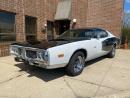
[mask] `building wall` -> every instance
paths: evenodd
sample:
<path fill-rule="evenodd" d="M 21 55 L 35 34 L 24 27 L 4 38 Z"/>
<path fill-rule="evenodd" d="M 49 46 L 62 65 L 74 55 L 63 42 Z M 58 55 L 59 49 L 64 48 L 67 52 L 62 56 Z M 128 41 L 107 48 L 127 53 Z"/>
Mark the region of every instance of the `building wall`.
<path fill-rule="evenodd" d="M 17 8 L 18 0 L 0 0 L 0 8 L 1 10 L 5 10 L 11 12 L 15 12 L 13 13 L 17 12 Z M 19 0 L 19 1 L 20 1 L 21 0 Z"/>
<path fill-rule="evenodd" d="M 72 0 L 72 19 L 77 19 L 77 22 L 75 28 L 88 27 L 99 27 L 107 29 L 110 31 L 112 31 L 115 35 L 120 36 L 121 32 L 122 21 L 123 5 L 123 1 L 125 0 Z M 45 28 L 44 25 L 47 24 L 47 20 L 54 21 L 54 17 L 56 13 L 56 10 L 58 3 L 61 0 L 0 0 L 0 11 L 5 11 L 9 12 L 16 13 L 16 41 L 17 41 L 21 42 L 26 41 L 25 32 L 25 15 L 35 17 L 37 18 L 37 38 L 38 40 L 47 39 L 47 34 L 42 30 Z M 0 56 L 4 56 L 9 55 L 9 46 L 11 42 L 0 42 Z"/>
<path fill-rule="evenodd" d="M 37 0 L 23 0 L 24 5 L 23 3 L 24 9 L 24 11 L 25 15 L 37 17 L 37 12 L 38 14 L 37 9 Z"/>
<path fill-rule="evenodd" d="M 36 15 L 35 7 L 32 7 L 35 9 L 31 9 L 32 6 L 28 8 L 27 9 L 28 3 L 27 1 L 30 1 L 28 0 L 0 0 L 0 9 L 1 11 L 10 12 L 16 14 L 15 17 L 16 33 L 16 41 L 17 41 L 21 42 L 26 41 L 25 36 L 25 15 L 29 15 L 34 16 Z M 0 42 L 0 56 L 4 56 L 9 55 L 9 46 L 11 42 Z M 31 2 L 33 1 L 33 6 L 37 3 L 34 3 L 34 0 L 30 0 Z M 26 1 L 26 5 L 25 3 Z"/>
<path fill-rule="evenodd" d="M 37 19 L 37 39 L 39 39 L 40 40 L 45 38 L 45 35 L 41 32 L 42 30 L 42 26 L 45 21 L 44 16 L 44 12 L 45 10 L 44 5 L 44 1 L 38 0 L 0 0 L 0 11 L 2 11 L 14 13 L 16 14 L 15 18 L 16 30 L 16 41 L 21 42 L 26 41 L 25 32 L 25 18 L 26 14 L 28 16 L 36 17 Z M 0 56 L 4 56 L 9 55 L 9 45 L 12 43 L 10 42 L 0 42 Z"/>
<path fill-rule="evenodd" d="M 15 13 L 17 12 L 17 6 L 15 6 L 19 3 L 15 0 L 0 0 L 0 10 L 4 11 L 2 10 Z M 9 54 L 9 48 L 10 42 L 0 42 L 0 56 L 5 56 Z"/>
<path fill-rule="evenodd" d="M 86 20 L 87 26 L 96 26 L 107 29 L 112 32 L 117 36 L 120 37 L 122 24 L 123 8 L 123 0 L 88 0 L 88 6 L 87 21 Z"/>
<path fill-rule="evenodd" d="M 79 28 L 86 27 L 87 23 L 86 25 L 87 14 L 88 4 L 88 0 L 72 0 L 72 19 L 76 19 L 77 21 L 76 26 L 75 24 L 75 28 Z"/>
<path fill-rule="evenodd" d="M 121 35 L 121 31 L 123 15 L 123 4 L 124 0 L 73 0 L 72 7 L 72 17 L 73 19 L 77 19 L 77 21 L 76 28 L 87 27 L 98 27 L 106 29 L 112 32 L 117 36 L 120 37 Z"/>
<path fill-rule="evenodd" d="M 54 21 L 54 19 L 56 12 L 57 7 L 59 0 L 46 0 L 45 6 L 46 8 L 45 7 L 46 10 L 44 14 L 46 16 L 46 20 Z"/>

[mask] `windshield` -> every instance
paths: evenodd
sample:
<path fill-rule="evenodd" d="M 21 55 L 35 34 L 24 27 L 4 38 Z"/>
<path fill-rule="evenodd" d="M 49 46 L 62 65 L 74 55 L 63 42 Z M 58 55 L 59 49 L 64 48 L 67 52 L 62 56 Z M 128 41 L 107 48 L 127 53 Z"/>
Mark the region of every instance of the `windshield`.
<path fill-rule="evenodd" d="M 56 39 L 60 39 L 65 40 L 74 39 L 85 39 L 92 38 L 93 32 L 91 29 L 86 30 L 82 29 L 77 30 L 79 29 L 75 30 L 70 30 L 66 31 Z"/>

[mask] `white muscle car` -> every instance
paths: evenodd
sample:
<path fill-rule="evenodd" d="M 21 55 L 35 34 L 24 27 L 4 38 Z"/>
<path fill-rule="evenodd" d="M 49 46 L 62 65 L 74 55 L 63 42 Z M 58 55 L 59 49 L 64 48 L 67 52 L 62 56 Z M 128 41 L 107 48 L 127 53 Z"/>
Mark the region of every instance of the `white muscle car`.
<path fill-rule="evenodd" d="M 85 61 L 87 61 L 106 55 L 111 58 L 113 58 L 115 55 L 116 46 L 120 43 L 120 40 L 112 34 L 109 31 L 98 28 L 87 28 L 85 29 L 75 29 L 69 30 L 65 32 L 56 39 L 45 41 L 36 41 L 21 43 L 15 43 L 11 44 L 10 49 L 10 53 L 16 56 L 15 59 L 18 62 L 23 62 L 30 65 L 33 65 L 44 68 L 49 69 L 64 67 L 66 68 L 66 71 L 68 75 L 70 75 L 75 76 L 80 74 L 83 70 L 85 65 Z"/>

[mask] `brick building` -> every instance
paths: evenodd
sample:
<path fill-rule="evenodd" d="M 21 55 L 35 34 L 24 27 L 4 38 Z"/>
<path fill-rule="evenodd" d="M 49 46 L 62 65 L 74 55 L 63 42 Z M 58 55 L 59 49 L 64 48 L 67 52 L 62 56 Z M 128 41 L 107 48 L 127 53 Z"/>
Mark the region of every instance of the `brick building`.
<path fill-rule="evenodd" d="M 116 35 L 120 37 L 121 35 L 122 17 L 123 9 L 123 5 L 124 1 L 122 0 L 0 0 L 0 56 L 4 56 L 9 55 L 9 46 L 11 42 L 17 41 L 21 42 L 26 41 L 37 39 L 37 40 L 41 40 L 49 38 L 55 38 L 66 30 L 72 28 L 94 27 L 100 27 L 106 29 L 113 32 Z"/>

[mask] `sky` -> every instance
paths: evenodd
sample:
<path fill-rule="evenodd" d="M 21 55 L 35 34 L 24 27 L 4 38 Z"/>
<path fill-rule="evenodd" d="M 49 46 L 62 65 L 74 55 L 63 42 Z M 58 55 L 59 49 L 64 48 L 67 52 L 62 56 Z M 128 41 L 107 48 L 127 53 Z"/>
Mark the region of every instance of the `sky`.
<path fill-rule="evenodd" d="M 125 12 L 130 12 L 130 0 L 125 0 L 125 4 L 124 8 Z"/>

